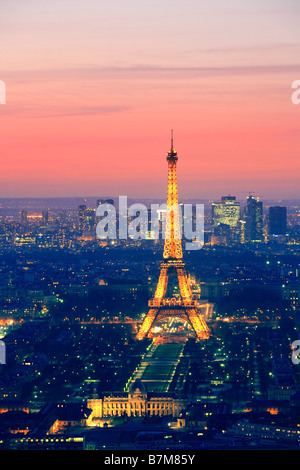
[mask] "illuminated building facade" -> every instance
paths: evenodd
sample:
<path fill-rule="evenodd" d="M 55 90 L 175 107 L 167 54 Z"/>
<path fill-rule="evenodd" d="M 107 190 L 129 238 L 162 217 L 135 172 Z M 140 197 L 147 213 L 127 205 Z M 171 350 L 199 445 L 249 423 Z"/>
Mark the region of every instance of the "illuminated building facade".
<path fill-rule="evenodd" d="M 165 240 L 163 255 L 164 260 L 161 264 L 160 270 L 160 274 L 154 297 L 148 302 L 149 310 L 137 335 L 137 339 L 141 340 L 148 336 L 152 327 L 161 320 L 167 317 L 178 317 L 189 323 L 192 327 L 198 339 L 207 339 L 209 336 L 209 330 L 205 321 L 199 311 L 197 301 L 193 299 L 191 290 L 188 281 L 183 258 L 180 229 L 176 166 L 178 158 L 173 146 L 173 136 L 172 134 L 171 148 L 167 156 L 168 172 L 167 206 Z M 180 295 L 177 297 L 172 296 L 166 297 L 169 279 L 170 276 L 177 277 Z"/>
<path fill-rule="evenodd" d="M 123 416 L 135 417 L 152 416 L 168 416 L 179 417 L 180 413 L 186 408 L 186 400 L 177 397 L 173 394 L 169 392 L 161 393 L 148 392 L 143 382 L 136 380 L 131 386 L 128 392 L 107 392 L 87 400 L 87 407 L 93 410 L 86 424 L 90 425 L 99 419 L 104 417 Z"/>
<path fill-rule="evenodd" d="M 245 224 L 246 224 L 245 220 L 239 219 L 237 225 L 237 241 L 240 243 L 245 243 Z"/>
<path fill-rule="evenodd" d="M 300 285 L 297 283 L 288 283 L 282 286 L 282 290 L 283 298 L 289 301 L 292 307 L 297 308 L 300 306 Z"/>
<path fill-rule="evenodd" d="M 91 231 L 94 230 L 95 224 L 95 210 L 92 208 L 87 208 L 86 211 L 86 222 L 87 230 Z"/>
<path fill-rule="evenodd" d="M 214 227 L 216 227 L 220 224 L 224 224 L 228 225 L 232 228 L 237 226 L 240 215 L 240 204 L 236 200 L 236 196 L 224 196 L 221 198 L 221 202 L 212 203 L 212 215 L 213 219 Z"/>

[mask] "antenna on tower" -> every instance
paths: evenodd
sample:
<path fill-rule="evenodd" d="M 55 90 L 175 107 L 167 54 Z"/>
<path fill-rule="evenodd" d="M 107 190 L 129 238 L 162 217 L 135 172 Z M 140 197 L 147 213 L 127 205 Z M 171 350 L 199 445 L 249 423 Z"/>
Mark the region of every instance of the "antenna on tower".
<path fill-rule="evenodd" d="M 177 153 L 174 149 L 173 138 L 173 128 L 171 131 L 171 148 L 169 152 L 168 150 L 168 155 L 167 159 L 174 159 L 174 157 L 177 161 Z"/>

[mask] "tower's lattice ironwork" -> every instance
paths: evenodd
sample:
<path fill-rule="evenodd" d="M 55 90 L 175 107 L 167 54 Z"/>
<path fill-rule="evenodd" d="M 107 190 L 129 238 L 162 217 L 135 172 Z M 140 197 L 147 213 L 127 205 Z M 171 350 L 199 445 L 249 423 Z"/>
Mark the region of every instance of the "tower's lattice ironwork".
<path fill-rule="evenodd" d="M 171 148 L 167 155 L 168 167 L 168 180 L 167 203 L 166 228 L 163 258 L 160 268 L 160 274 L 154 297 L 148 301 L 149 310 L 137 335 L 137 339 L 141 340 L 148 336 L 151 329 L 157 322 L 167 317 L 179 317 L 188 322 L 192 327 L 198 339 L 207 339 L 209 336 L 209 329 L 204 319 L 199 311 L 197 301 L 193 300 L 183 260 L 182 247 L 180 232 L 180 224 L 177 183 L 176 166 L 178 158 L 173 146 L 173 134 L 172 132 Z M 169 278 L 170 275 L 177 275 L 180 295 L 178 298 L 172 297 L 166 297 Z"/>

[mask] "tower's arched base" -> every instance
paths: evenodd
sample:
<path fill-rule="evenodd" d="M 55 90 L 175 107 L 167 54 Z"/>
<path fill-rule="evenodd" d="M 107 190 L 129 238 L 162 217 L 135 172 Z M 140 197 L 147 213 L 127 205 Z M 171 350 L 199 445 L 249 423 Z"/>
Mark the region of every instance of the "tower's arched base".
<path fill-rule="evenodd" d="M 145 338 L 150 335 L 149 334 L 152 327 L 163 319 L 171 317 L 178 317 L 189 323 L 192 327 L 195 333 L 197 339 L 209 339 L 209 329 L 205 321 L 201 315 L 197 310 L 197 308 L 190 308 L 182 306 L 175 307 L 171 308 L 160 307 L 156 308 L 150 308 L 138 333 L 136 337 L 139 341 Z"/>

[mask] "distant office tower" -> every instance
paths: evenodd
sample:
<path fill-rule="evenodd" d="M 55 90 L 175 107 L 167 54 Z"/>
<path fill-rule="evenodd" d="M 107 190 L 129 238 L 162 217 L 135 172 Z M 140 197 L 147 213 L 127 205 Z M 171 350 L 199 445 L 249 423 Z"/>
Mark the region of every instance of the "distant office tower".
<path fill-rule="evenodd" d="M 85 203 L 84 201 L 84 203 L 78 206 L 78 228 L 80 232 L 84 232 L 86 230 L 87 226 L 87 219 L 86 221 L 87 216 L 86 211 L 87 211 L 87 207 Z"/>
<path fill-rule="evenodd" d="M 211 239 L 211 244 L 212 246 L 216 244 L 226 244 L 230 242 L 231 238 L 230 229 L 230 225 L 228 224 L 219 223 L 215 228 L 214 226 L 213 233 Z"/>
<path fill-rule="evenodd" d="M 237 224 L 236 241 L 239 243 L 245 243 L 245 227 L 246 223 L 245 220 L 240 219 Z"/>
<path fill-rule="evenodd" d="M 46 226 L 48 223 L 49 218 L 49 214 L 47 209 L 45 209 L 42 213 L 42 222 L 43 226 Z"/>
<path fill-rule="evenodd" d="M 269 210 L 269 235 L 286 235 L 287 219 L 287 214 L 286 207 L 274 206 L 276 207 L 270 207 Z"/>
<path fill-rule="evenodd" d="M 95 226 L 95 209 L 90 208 L 86 208 L 86 226 L 89 231 L 93 230 Z"/>
<path fill-rule="evenodd" d="M 21 224 L 26 225 L 27 225 L 28 220 L 27 217 L 27 211 L 23 209 L 22 211 L 21 209 Z"/>
<path fill-rule="evenodd" d="M 221 202 L 217 202 L 212 204 L 212 213 L 214 228 L 220 224 L 224 224 L 228 225 L 232 228 L 237 226 L 237 223 L 240 217 L 240 204 L 236 200 L 236 196 L 224 196 L 221 198 Z"/>
<path fill-rule="evenodd" d="M 246 223 L 245 226 L 245 237 L 246 241 L 264 241 L 263 226 L 263 203 L 258 199 L 251 195 L 247 197 L 247 203 L 244 212 L 244 218 Z"/>

